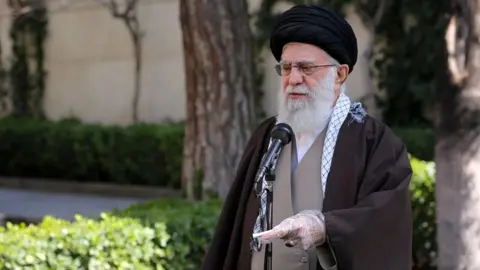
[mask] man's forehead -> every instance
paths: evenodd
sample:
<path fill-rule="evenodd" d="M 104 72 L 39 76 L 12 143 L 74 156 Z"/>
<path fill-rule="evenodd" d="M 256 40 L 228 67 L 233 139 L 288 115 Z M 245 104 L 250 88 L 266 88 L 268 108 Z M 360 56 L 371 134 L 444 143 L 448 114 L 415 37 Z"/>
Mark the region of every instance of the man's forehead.
<path fill-rule="evenodd" d="M 284 46 L 281 58 L 282 61 L 295 62 L 313 62 L 326 59 L 326 53 L 320 48 L 313 45 L 302 43 L 289 43 Z"/>
<path fill-rule="evenodd" d="M 315 63 L 315 59 L 300 59 L 290 60 L 284 59 L 280 61 L 279 64 L 311 64 Z"/>
<path fill-rule="evenodd" d="M 281 62 L 293 62 L 297 63 L 302 62 L 314 62 L 320 60 L 321 58 L 306 54 L 282 54 Z"/>

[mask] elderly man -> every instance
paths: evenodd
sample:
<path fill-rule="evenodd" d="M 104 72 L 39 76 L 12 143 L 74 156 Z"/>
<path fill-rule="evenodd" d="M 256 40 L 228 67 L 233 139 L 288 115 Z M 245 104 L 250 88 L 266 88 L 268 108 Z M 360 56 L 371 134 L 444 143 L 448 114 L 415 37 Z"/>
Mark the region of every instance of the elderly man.
<path fill-rule="evenodd" d="M 326 7 L 301 5 L 292 8 L 281 15 L 271 37 L 270 46 L 273 55 L 279 63 L 275 68 L 281 77 L 282 89 L 279 93 L 279 107 L 277 116 L 266 120 L 259 126 L 246 146 L 236 177 L 224 205 L 213 240 L 204 261 L 202 270 L 266 270 L 266 256 L 271 256 L 272 270 L 313 270 L 328 269 L 351 270 L 411 270 L 411 255 L 412 227 L 410 197 L 408 187 L 412 172 L 405 146 L 388 127 L 365 113 L 360 104 L 351 102 L 344 92 L 346 78 L 353 70 L 357 57 L 357 43 L 353 30 L 340 14 Z M 286 123 L 292 127 L 294 139 L 282 149 L 274 169 L 276 177 L 273 188 L 273 229 L 269 230 L 265 227 L 265 190 L 259 192 L 254 187 L 255 178 L 262 158 L 269 149 L 271 129 L 278 123 Z M 266 243 L 272 243 L 272 253 L 265 249 Z"/>

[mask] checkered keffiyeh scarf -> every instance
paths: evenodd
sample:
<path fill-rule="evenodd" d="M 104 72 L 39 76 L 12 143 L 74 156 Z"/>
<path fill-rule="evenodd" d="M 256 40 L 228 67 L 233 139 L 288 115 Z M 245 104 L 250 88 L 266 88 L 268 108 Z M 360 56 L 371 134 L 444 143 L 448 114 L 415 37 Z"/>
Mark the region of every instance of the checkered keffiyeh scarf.
<path fill-rule="evenodd" d="M 352 103 L 348 97 L 343 93 L 341 93 L 334 107 L 332 115 L 329 122 L 325 139 L 322 159 L 321 178 L 323 190 L 324 194 L 328 175 L 330 171 L 331 163 L 338 135 L 340 129 L 348 114 L 350 113 L 354 120 L 358 122 L 362 122 L 365 115 L 366 114 L 360 103 Z M 267 199 L 266 180 L 265 177 L 262 181 L 262 185 L 259 214 L 256 220 L 253 233 L 258 233 L 266 230 L 266 217 Z M 254 251 L 258 251 L 261 250 L 261 244 L 257 239 L 253 239 L 251 246 Z"/>

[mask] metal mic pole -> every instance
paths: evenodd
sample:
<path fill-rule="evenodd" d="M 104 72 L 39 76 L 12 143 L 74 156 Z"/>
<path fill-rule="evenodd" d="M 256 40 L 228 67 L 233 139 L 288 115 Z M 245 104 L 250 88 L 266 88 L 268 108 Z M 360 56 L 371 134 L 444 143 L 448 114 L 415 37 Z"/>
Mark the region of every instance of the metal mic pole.
<path fill-rule="evenodd" d="M 274 170 L 268 170 L 266 177 L 267 187 L 267 207 L 266 211 L 267 221 L 267 230 L 271 230 L 272 229 L 273 219 L 273 183 L 275 180 L 275 175 Z M 272 251 L 272 244 L 271 242 L 266 245 L 267 270 L 273 270 Z"/>
<path fill-rule="evenodd" d="M 271 135 L 272 141 L 273 139 L 272 149 L 269 150 L 267 154 L 266 163 L 263 168 L 265 171 L 267 199 L 266 212 L 266 220 L 267 230 L 271 230 L 273 226 L 273 184 L 275 180 L 275 166 L 279 156 L 282 150 L 283 146 L 291 142 L 294 133 L 291 127 L 284 123 L 280 123 L 275 126 L 272 131 Z M 265 262 L 265 266 L 266 270 L 273 270 L 272 249 L 272 244 L 271 242 L 266 245 Z"/>

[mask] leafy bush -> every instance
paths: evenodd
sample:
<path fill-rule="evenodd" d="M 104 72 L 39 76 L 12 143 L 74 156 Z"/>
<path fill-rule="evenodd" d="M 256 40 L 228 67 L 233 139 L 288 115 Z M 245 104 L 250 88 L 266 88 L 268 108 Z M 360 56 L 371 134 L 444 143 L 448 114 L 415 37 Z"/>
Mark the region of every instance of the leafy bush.
<path fill-rule="evenodd" d="M 160 222 L 153 228 L 143 226 L 137 220 L 126 218 L 118 218 L 107 215 L 103 215 L 100 221 L 82 218 L 78 216 L 75 222 L 71 222 L 47 217 L 37 226 L 26 226 L 9 225 L 5 228 L 0 228 L 0 269 L 7 269 L 150 269 L 165 269 L 165 260 L 168 255 L 165 246 L 169 238 L 164 225 Z"/>
<path fill-rule="evenodd" d="M 412 200 L 413 218 L 413 256 L 415 269 L 435 269 L 435 259 L 437 254 L 436 229 L 435 180 L 435 164 L 432 162 L 426 162 L 412 157 L 410 158 L 413 171 L 413 174 L 410 186 Z"/>
<path fill-rule="evenodd" d="M 44 178 L 125 184 L 148 185 L 154 185 L 178 188 L 181 168 L 183 137 L 183 128 L 181 124 L 163 125 L 152 125 L 142 124 L 126 127 L 88 124 L 84 124 L 74 121 L 63 121 L 57 122 L 29 119 L 7 118 L 0 120 L 0 137 L 2 141 L 0 145 L 0 175 L 9 176 Z"/>
<path fill-rule="evenodd" d="M 98 220 L 87 219 L 77 216 L 76 222 L 71 222 L 47 217 L 37 226 L 10 225 L 0 230 L 0 269 L 45 269 L 147 269 L 194 270 L 198 269 L 212 235 L 219 213 L 220 203 L 216 201 L 197 203 L 192 203 L 179 199 L 169 199 L 156 201 L 135 205 L 123 211 L 115 211 L 104 215 Z"/>
<path fill-rule="evenodd" d="M 22 266 L 26 263 L 34 263 L 39 266 L 61 266 L 62 264 L 85 268 L 90 264 L 101 263 L 120 269 L 131 269 L 119 265 L 135 265 L 135 269 L 153 268 L 177 270 L 191 270 L 198 269 L 215 227 L 221 205 L 219 201 L 191 203 L 181 199 L 166 199 L 134 205 L 122 211 L 114 211 L 98 221 L 80 218 L 75 223 L 47 218 L 38 226 L 27 227 L 21 226 L 8 226 L 6 230 L 0 230 L 0 256 L 3 269 L 13 269 L 13 266 Z M 434 265 L 436 253 L 436 238 L 434 188 L 435 180 L 434 176 L 435 170 L 433 162 L 425 162 L 411 157 L 411 163 L 414 171 L 411 186 L 414 226 L 413 244 L 415 269 L 428 269 Z"/>
<path fill-rule="evenodd" d="M 435 140 L 434 131 L 430 128 L 414 128 L 396 127 L 392 129 L 396 135 L 402 139 L 405 144 L 407 148 L 409 153 L 410 153 L 417 158 L 423 160 L 430 161 L 434 160 Z"/>
<path fill-rule="evenodd" d="M 182 199 L 171 199 L 167 200 L 159 200 L 135 205 L 116 214 L 119 216 L 129 217 L 141 220 L 145 226 L 153 226 L 159 223 L 166 224 L 167 232 L 170 237 L 168 245 L 170 252 L 175 255 L 175 259 L 168 261 L 168 269 L 189 270 L 197 270 L 200 266 L 207 248 L 213 236 L 214 231 L 221 208 L 221 202 L 217 200 L 199 203 L 188 202 Z"/>

